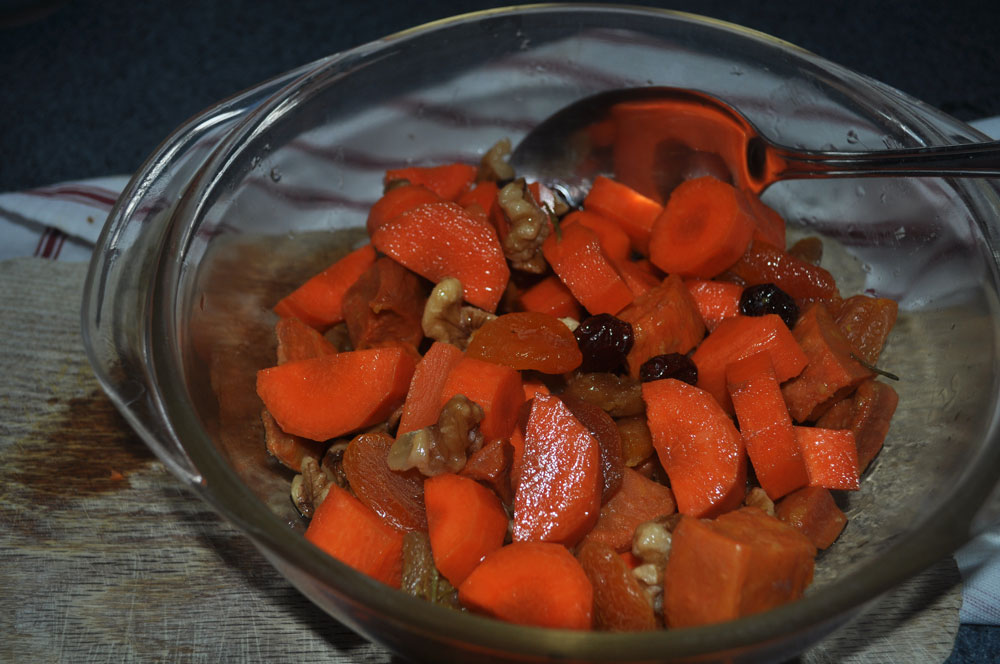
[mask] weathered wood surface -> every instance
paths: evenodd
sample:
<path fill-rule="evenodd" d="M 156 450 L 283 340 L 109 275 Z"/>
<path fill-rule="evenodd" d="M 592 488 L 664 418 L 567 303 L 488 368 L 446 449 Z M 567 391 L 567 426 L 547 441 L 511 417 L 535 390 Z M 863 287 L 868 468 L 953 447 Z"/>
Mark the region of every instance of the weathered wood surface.
<path fill-rule="evenodd" d="M 270 567 L 252 545 L 165 470 L 127 425 L 100 390 L 85 359 L 80 338 L 79 305 L 85 266 L 23 259 L 0 263 L 0 382 L 0 619 L 0 660 L 12 662 L 210 662 L 233 661 L 306 662 L 391 662 L 394 658 L 382 648 L 367 643 L 313 606 Z M 943 662 L 951 651 L 958 625 L 960 589 L 954 562 L 947 561 L 883 599 L 858 622 L 840 631 L 801 658 L 806 662 Z"/>

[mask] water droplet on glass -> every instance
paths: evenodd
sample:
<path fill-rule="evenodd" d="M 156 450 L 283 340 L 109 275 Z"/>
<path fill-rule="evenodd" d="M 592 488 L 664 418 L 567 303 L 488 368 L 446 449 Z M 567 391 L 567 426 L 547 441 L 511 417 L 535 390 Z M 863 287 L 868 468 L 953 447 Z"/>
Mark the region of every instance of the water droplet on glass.
<path fill-rule="evenodd" d="M 852 129 L 847 131 L 847 142 L 850 144 L 855 144 L 861 140 L 855 130 Z"/>
<path fill-rule="evenodd" d="M 865 196 L 866 192 L 864 187 L 860 185 L 859 185 L 855 188 L 855 192 L 857 196 L 857 197 L 862 198 Z"/>
<path fill-rule="evenodd" d="M 882 192 L 879 197 L 879 200 L 881 204 L 886 204 L 887 200 L 887 194 L 884 192 Z"/>
<path fill-rule="evenodd" d="M 252 170 L 258 168 L 262 160 L 259 155 L 254 155 L 251 159 L 250 166 Z"/>
<path fill-rule="evenodd" d="M 272 181 L 276 183 L 280 181 L 282 176 L 280 172 L 277 168 L 272 168 L 270 172 L 270 177 Z"/>
<path fill-rule="evenodd" d="M 903 240 L 906 236 L 906 230 L 902 225 L 895 230 L 894 235 L 897 240 Z"/>

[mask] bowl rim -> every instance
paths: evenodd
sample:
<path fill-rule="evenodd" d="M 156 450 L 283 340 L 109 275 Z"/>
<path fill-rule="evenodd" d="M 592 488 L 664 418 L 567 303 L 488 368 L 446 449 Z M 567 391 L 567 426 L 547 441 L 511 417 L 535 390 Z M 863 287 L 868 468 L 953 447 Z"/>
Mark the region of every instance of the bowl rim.
<path fill-rule="evenodd" d="M 266 507 L 226 463 L 199 422 L 185 386 L 182 363 L 169 342 L 174 336 L 171 283 L 179 268 L 175 251 L 162 252 L 153 283 L 152 301 L 161 305 L 153 311 L 148 342 L 151 348 L 170 348 L 169 352 L 150 352 L 149 360 L 163 417 L 174 427 L 173 436 L 200 473 L 197 492 L 231 523 L 237 524 L 274 563 L 274 558 L 323 583 L 323 591 L 379 614 L 381 619 L 399 623 L 403 629 L 489 651 L 531 656 L 545 655 L 590 660 L 614 659 L 627 650 L 631 658 L 656 659 L 664 655 L 691 656 L 705 652 L 703 645 L 710 642 L 726 652 L 821 628 L 824 622 L 833 623 L 945 556 L 967 538 L 968 514 L 983 503 L 995 484 L 987 481 L 985 469 L 1000 465 L 1000 446 L 984 446 L 966 474 L 968 483 L 924 522 L 950 535 L 935 542 L 922 541 L 912 529 L 897 539 L 877 560 L 864 563 L 842 582 L 773 610 L 721 624 L 643 633 L 578 632 L 521 626 L 435 606 L 382 585 L 329 556 L 300 536 L 291 535 L 288 525 Z M 773 45 L 840 75 L 884 98 L 885 91 L 861 75 L 837 66 L 799 47 L 756 30 L 691 13 L 657 8 L 622 5 L 548 3 L 495 8 L 445 18 L 408 29 L 314 62 L 241 121 L 212 152 L 177 208 L 178 215 L 197 210 L 212 182 L 203 176 L 237 150 L 243 139 L 261 125 L 287 94 L 330 68 L 386 44 L 486 18 L 529 12 L 560 12 L 583 11 L 644 14 L 710 26 Z M 375 641 L 379 638 L 344 616 L 336 616 Z M 988 435 L 997 438 L 996 415 Z"/>

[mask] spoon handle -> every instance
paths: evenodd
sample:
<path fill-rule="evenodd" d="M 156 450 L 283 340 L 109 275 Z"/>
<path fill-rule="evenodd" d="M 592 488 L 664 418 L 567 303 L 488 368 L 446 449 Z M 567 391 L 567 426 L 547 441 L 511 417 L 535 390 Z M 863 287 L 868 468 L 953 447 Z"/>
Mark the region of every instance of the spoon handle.
<path fill-rule="evenodd" d="M 1000 177 L 1000 141 L 985 142 L 937 147 L 914 148 L 865 152 L 819 152 L 799 151 L 772 145 L 767 159 L 769 163 L 769 180 L 830 177 L 924 176 L 929 177 Z"/>

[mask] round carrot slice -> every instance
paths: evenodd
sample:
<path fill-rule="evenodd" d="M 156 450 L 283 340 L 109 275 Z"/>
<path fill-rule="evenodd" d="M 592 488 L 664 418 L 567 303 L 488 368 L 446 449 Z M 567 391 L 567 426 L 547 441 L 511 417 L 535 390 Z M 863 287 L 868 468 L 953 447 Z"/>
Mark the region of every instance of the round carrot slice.
<path fill-rule="evenodd" d="M 706 176 L 684 182 L 673 191 L 663 211 L 653 224 L 650 241 L 650 260 L 663 271 L 686 277 L 711 278 L 721 273 L 735 263 L 748 248 L 755 226 L 754 220 L 745 201 L 736 188 L 711 176 Z"/>

